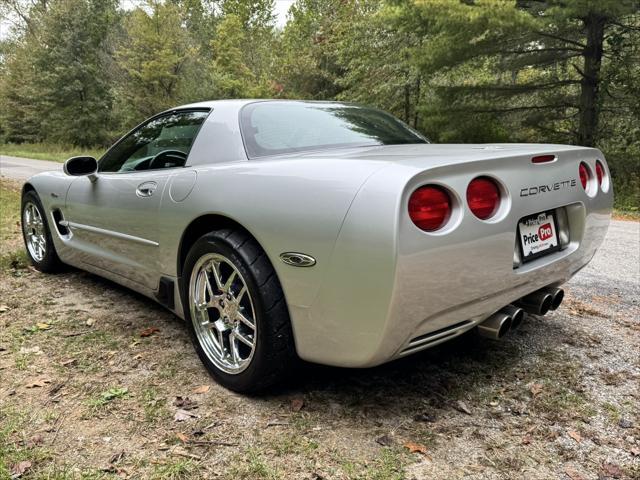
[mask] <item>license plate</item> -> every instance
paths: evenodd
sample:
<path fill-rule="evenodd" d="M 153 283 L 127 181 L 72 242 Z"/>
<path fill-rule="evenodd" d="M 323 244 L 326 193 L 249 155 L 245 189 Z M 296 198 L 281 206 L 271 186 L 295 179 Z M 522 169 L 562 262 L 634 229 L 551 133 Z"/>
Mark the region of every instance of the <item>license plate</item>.
<path fill-rule="evenodd" d="M 526 217 L 519 221 L 519 232 L 523 261 L 528 261 L 543 255 L 550 253 L 559 249 L 559 244 L 554 215 L 550 212 L 543 212 L 538 214 Z"/>

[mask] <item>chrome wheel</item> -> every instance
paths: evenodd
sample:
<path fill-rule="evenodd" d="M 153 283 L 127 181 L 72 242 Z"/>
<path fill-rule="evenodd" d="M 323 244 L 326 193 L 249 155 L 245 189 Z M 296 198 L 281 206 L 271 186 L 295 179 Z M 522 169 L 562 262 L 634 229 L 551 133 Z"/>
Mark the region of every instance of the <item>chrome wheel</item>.
<path fill-rule="evenodd" d="M 46 254 L 46 246 L 45 227 L 41 213 L 35 204 L 31 202 L 27 202 L 24 206 L 23 213 L 23 219 L 22 223 L 26 246 L 33 259 L 38 262 L 42 262 Z"/>
<path fill-rule="evenodd" d="M 242 275 L 231 260 L 218 253 L 211 253 L 203 256 L 197 261 L 192 271 L 189 286 L 189 302 L 191 317 L 199 343 L 206 355 L 217 368 L 229 374 L 238 374 L 248 367 L 254 355 L 258 331 L 252 298 Z"/>

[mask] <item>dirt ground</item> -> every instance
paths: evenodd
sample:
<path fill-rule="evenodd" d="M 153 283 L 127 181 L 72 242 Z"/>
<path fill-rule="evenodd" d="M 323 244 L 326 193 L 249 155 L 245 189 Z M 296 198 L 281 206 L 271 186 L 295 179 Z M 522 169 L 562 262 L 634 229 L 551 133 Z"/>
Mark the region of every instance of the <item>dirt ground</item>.
<path fill-rule="evenodd" d="M 497 343 L 469 335 L 420 354 L 374 369 L 357 371 L 306 365 L 288 384 L 264 397 L 246 397 L 224 390 L 211 380 L 195 355 L 182 322 L 151 301 L 101 278 L 72 269 L 51 277 L 27 267 L 18 230 L 18 185 L 2 180 L 2 240 L 0 282 L 0 479 L 10 478 L 299 479 L 640 479 L 640 288 L 638 284 L 639 223 L 616 221 L 604 246 L 590 266 L 568 284 L 567 299 L 561 309 L 543 318 L 529 316 L 521 328 Z"/>

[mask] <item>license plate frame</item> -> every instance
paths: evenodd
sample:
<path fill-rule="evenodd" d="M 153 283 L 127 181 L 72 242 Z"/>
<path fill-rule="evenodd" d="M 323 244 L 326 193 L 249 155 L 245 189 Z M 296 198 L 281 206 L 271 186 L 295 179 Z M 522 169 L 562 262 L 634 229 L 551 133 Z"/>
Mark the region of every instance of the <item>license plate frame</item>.
<path fill-rule="evenodd" d="M 523 217 L 518 221 L 517 234 L 522 263 L 526 263 L 555 252 L 561 249 L 557 227 L 556 215 L 554 209 L 545 211 Z M 550 227 L 552 236 L 540 239 L 540 235 L 548 231 Z M 531 243 L 531 235 L 537 235 L 539 239 Z M 529 235 L 528 242 L 525 242 L 525 235 Z M 547 245 L 546 248 L 540 248 L 540 245 Z M 547 227 L 543 233 L 542 227 Z"/>

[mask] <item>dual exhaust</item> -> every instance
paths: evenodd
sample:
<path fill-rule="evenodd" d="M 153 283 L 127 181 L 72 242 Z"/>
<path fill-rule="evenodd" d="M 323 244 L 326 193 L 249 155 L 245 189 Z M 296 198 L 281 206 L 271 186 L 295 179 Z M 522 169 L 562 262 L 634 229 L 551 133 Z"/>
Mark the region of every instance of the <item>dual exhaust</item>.
<path fill-rule="evenodd" d="M 540 315 L 545 315 L 548 311 L 557 309 L 560 305 L 564 297 L 564 290 L 557 288 L 545 288 L 528 295 L 519 300 L 512 305 L 508 305 L 492 315 L 482 323 L 478 325 L 477 330 L 480 335 L 488 338 L 499 339 L 503 337 L 508 331 L 517 329 L 522 323 L 525 317 L 525 313 Z"/>

